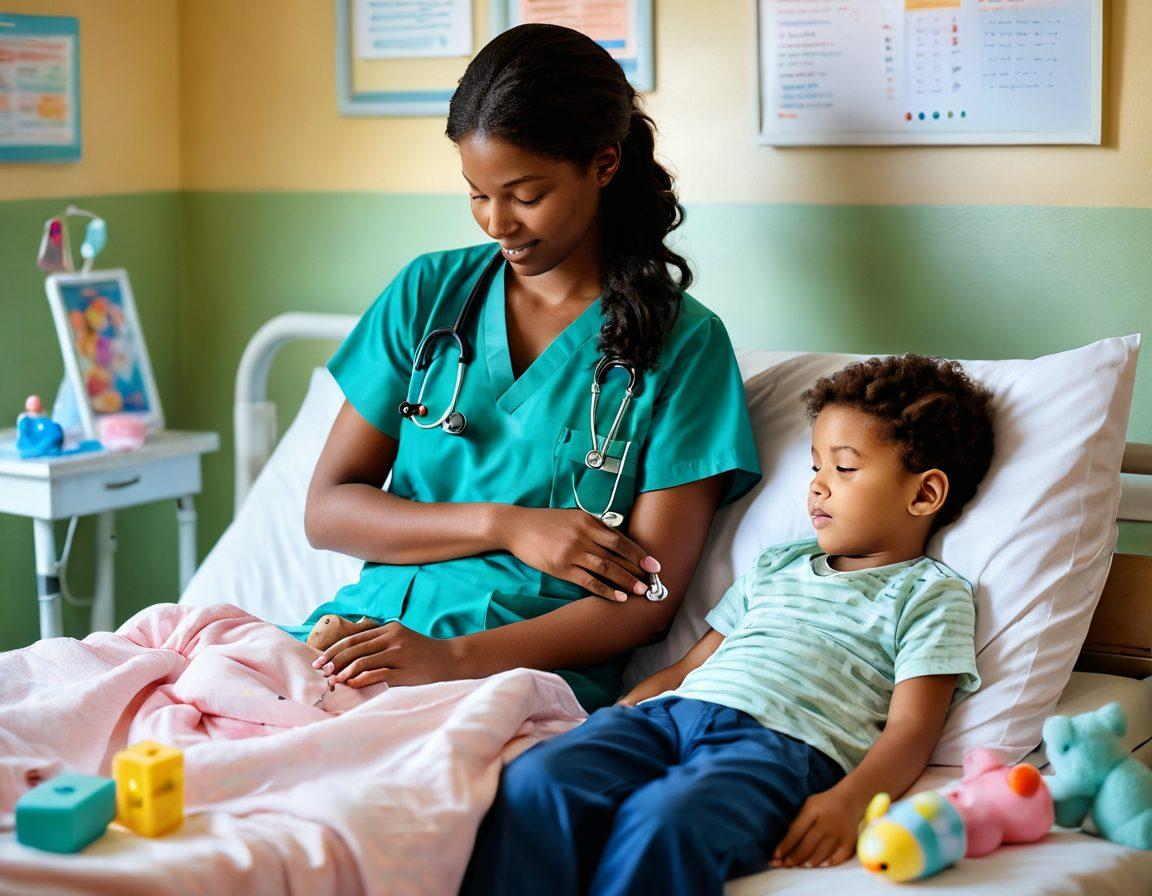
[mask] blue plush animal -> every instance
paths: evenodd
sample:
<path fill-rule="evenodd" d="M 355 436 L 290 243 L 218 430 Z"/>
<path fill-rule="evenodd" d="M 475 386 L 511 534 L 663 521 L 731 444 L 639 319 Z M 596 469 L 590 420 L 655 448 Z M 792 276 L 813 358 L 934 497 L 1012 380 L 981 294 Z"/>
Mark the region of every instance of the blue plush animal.
<path fill-rule="evenodd" d="M 1121 705 L 1113 702 L 1097 710 L 1073 717 L 1053 716 L 1042 726 L 1047 755 L 1055 774 L 1046 779 L 1055 803 L 1055 822 L 1064 827 L 1079 827 L 1090 812 L 1096 828 L 1103 837 L 1120 844 L 1146 850 L 1152 849 L 1152 771 L 1134 758 L 1120 742 L 1128 727 Z"/>

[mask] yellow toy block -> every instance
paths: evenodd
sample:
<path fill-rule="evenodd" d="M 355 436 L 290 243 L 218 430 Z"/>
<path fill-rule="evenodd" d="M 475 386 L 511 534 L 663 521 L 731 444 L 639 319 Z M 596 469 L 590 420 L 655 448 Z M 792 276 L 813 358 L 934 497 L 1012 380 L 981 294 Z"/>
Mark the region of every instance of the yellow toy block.
<path fill-rule="evenodd" d="M 112 767 L 116 788 L 117 821 L 138 834 L 149 837 L 161 836 L 182 824 L 184 812 L 184 789 L 183 756 L 180 750 L 149 741 L 141 741 L 114 755 Z"/>

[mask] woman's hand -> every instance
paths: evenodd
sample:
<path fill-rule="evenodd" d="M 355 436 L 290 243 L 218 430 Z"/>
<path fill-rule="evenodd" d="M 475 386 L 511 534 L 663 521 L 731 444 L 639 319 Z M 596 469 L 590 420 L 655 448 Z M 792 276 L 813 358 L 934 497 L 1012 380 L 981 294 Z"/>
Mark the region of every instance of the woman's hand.
<path fill-rule="evenodd" d="M 849 798 L 832 788 L 808 798 L 774 853 L 771 861 L 772 867 L 817 867 L 842 864 L 854 854 L 863 811 Z"/>
<path fill-rule="evenodd" d="M 530 566 L 555 577 L 572 582 L 592 594 L 609 600 L 624 601 L 629 594 L 642 595 L 648 591 L 647 573 L 660 572 L 660 564 L 638 545 L 600 520 L 578 509 L 530 508 L 506 505 L 501 522 L 502 540 L 513 555 Z"/>
<path fill-rule="evenodd" d="M 358 688 L 383 682 L 393 686 L 415 685 L 471 677 L 467 672 L 459 639 L 437 639 L 424 636 L 395 621 L 347 636 L 324 651 L 314 664 L 334 681 Z"/>

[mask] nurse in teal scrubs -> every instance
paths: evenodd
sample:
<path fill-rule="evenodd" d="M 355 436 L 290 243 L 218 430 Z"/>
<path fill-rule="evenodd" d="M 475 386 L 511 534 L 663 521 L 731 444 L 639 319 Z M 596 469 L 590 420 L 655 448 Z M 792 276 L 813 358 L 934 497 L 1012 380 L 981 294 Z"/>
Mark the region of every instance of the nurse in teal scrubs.
<path fill-rule="evenodd" d="M 692 278 L 685 261 L 664 243 L 683 218 L 670 175 L 653 156 L 654 128 L 619 66 L 605 50 L 576 31 L 549 25 L 522 25 L 495 38 L 471 63 L 451 101 L 447 133 L 458 149 L 474 216 L 489 241 L 475 247 L 423 255 L 407 265 L 368 310 L 328 365 L 346 397 L 316 469 L 307 500 L 306 531 L 313 546 L 364 558 L 361 576 L 291 632 L 321 650 L 316 667 L 355 687 L 380 682 L 402 685 L 484 676 L 519 666 L 559 671 L 588 710 L 615 701 L 629 652 L 666 633 L 692 575 L 716 509 L 746 493 L 760 477 L 740 376 L 728 335 L 715 315 L 683 291 Z M 462 434 L 422 428 L 397 412 L 402 401 L 417 401 L 422 373 L 412 371 L 417 346 L 430 329 L 450 326 L 496 252 L 503 258 L 463 336 L 473 350 L 455 403 L 468 422 Z M 450 340 L 440 339 L 422 400 L 431 423 L 442 415 L 456 386 L 457 352 Z M 620 358 L 637 372 L 637 393 L 605 446 L 629 378 L 619 366 L 605 376 L 594 429 L 589 417 L 594 368 L 602 357 Z M 646 599 L 653 571 L 670 591 L 666 601 Z M 608 457 L 601 470 L 584 463 L 594 446 Z M 624 518 L 616 529 L 604 523 L 611 513 Z"/>

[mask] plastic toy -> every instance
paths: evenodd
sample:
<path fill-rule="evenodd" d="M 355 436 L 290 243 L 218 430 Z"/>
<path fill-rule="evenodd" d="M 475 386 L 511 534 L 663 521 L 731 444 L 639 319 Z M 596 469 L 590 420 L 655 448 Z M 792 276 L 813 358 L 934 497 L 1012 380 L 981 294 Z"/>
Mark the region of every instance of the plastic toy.
<path fill-rule="evenodd" d="M 986 855 L 1003 843 L 1026 843 L 1042 839 L 1052 827 L 1054 815 L 1052 798 L 1039 771 L 1027 763 L 1007 768 L 991 750 L 975 750 L 965 756 L 963 778 L 943 791 L 926 791 L 892 805 L 886 794 L 878 794 L 870 804 L 858 845 L 859 858 L 867 869 L 899 882 L 924 878 L 940 872 L 962 858 Z"/>
<path fill-rule="evenodd" d="M 116 782 L 116 818 L 119 823 L 139 834 L 149 837 L 161 836 L 179 826 L 184 817 L 184 789 L 183 756 L 180 750 L 149 741 L 142 741 L 116 753 L 113 759 L 113 772 Z"/>
<path fill-rule="evenodd" d="M 1134 758 L 1120 741 L 1127 729 L 1126 717 L 1119 703 L 1113 702 L 1093 711 L 1072 717 L 1052 716 L 1042 727 L 1047 756 L 1055 772 L 1047 779 L 1055 801 L 1056 823 L 1064 827 L 1080 827 L 1089 813 L 1098 832 L 1107 839 L 1126 846 L 1147 850 L 1152 849 L 1152 771 Z"/>
<path fill-rule="evenodd" d="M 37 786 L 23 795 L 17 802 L 15 809 L 17 841 L 23 844 L 56 853 L 75 853 L 102 835 L 116 814 L 116 789 L 114 781 L 106 778 L 65 772 Z"/>
<path fill-rule="evenodd" d="M 114 452 L 135 450 L 143 446 L 147 438 L 147 422 L 137 415 L 129 414 L 112 414 L 99 417 L 96 422 L 99 440 L 106 449 Z"/>
<path fill-rule="evenodd" d="M 22 459 L 60 455 L 64 438 L 63 429 L 43 412 L 42 402 L 38 395 L 30 395 L 25 402 L 25 413 L 20 414 L 17 419 L 17 451 Z"/>
<path fill-rule="evenodd" d="M 904 882 L 931 876 L 955 863 L 965 854 L 966 840 L 963 820 L 953 804 L 937 791 L 926 791 L 892 804 L 887 794 L 877 794 L 870 803 L 865 818 L 865 827 L 859 838 L 857 850 L 861 862 L 869 871 L 882 875 L 895 882 Z"/>

